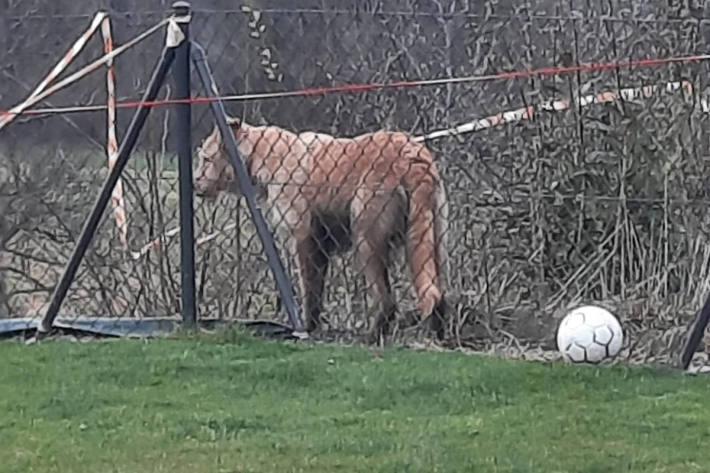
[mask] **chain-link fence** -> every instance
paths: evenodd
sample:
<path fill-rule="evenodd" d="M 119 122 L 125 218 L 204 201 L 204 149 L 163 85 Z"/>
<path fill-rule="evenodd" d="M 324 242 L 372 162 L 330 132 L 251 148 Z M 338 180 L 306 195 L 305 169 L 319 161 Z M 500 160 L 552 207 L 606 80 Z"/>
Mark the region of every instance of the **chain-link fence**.
<path fill-rule="evenodd" d="M 667 2 L 472 2 L 403 0 L 396 2 L 357 2 L 327 9 L 319 2 L 247 2 L 236 8 L 216 1 L 195 5 L 191 36 L 205 48 L 231 116 L 244 121 L 236 136 L 255 146 L 241 151 L 258 155 L 250 164 L 265 213 L 289 225 L 273 225 L 297 293 L 305 319 L 320 306 L 326 334 L 364 335 L 380 313 L 397 308 L 398 333 L 405 337 L 423 309 L 434 311 L 438 292 L 444 292 L 449 306 L 445 335 L 449 342 L 479 348 L 497 344 L 521 347 L 552 347 L 557 319 L 570 307 L 590 300 L 619 314 L 630 340 L 623 355 L 632 359 L 667 360 L 679 351 L 688 326 L 710 286 L 707 204 L 707 63 L 701 60 L 642 63 L 637 60 L 678 58 L 706 52 L 705 3 L 674 7 Z M 41 315 L 106 172 L 105 121 L 101 111 L 22 116 L 0 133 L 3 184 L 0 221 L 0 314 L 4 317 Z M 180 313 L 178 227 L 177 184 L 171 106 L 155 107 L 123 179 L 129 222 L 128 253 L 123 249 L 109 211 L 63 306 L 61 315 L 142 318 Z M 202 318 L 283 318 L 278 295 L 243 199 L 226 191 L 213 200 L 200 197 L 211 189 L 198 187 L 196 210 L 198 312 Z M 0 30 L 0 109 L 8 109 L 27 94 L 91 20 L 96 4 L 53 12 L 43 6 L 9 5 Z M 138 99 L 162 44 L 158 34 L 116 59 L 118 102 Z M 118 45 L 164 18 L 167 5 L 120 4 L 109 9 Z M 104 71 L 97 71 L 41 105 L 59 106 L 106 102 Z M 215 166 L 209 138 L 215 124 L 206 105 L 193 106 L 193 144 Z M 429 268 L 410 244 L 424 235 L 423 251 L 434 256 L 439 237 L 446 236 L 449 277 L 439 289 L 439 256 Z M 491 116 L 470 126 L 475 131 L 422 140 L 428 133 Z M 448 210 L 444 235 L 437 233 L 441 204 L 438 182 L 442 182 Z M 544 73 L 489 77 L 505 71 L 529 71 L 553 66 L 562 68 Z M 98 40 L 76 59 L 81 65 L 100 54 Z M 280 133 L 260 142 L 250 127 L 265 126 Z M 413 87 L 411 81 L 434 78 L 467 78 Z M 133 109 L 119 107 L 118 128 L 123 131 Z M 398 251 L 385 251 L 395 228 L 403 244 Z M 212 172 L 195 152 L 196 175 Z M 370 84 L 327 93 L 320 89 L 344 84 Z M 299 277 L 324 293 L 304 294 Z M 427 203 L 436 209 L 435 216 L 412 211 Z M 332 140 L 379 132 L 359 142 Z M 354 251 L 323 253 L 350 242 Z M 194 78 L 194 95 L 209 96 Z M 391 253 L 391 266 L 383 263 L 384 253 Z M 371 87 L 399 82 L 402 87 Z"/>

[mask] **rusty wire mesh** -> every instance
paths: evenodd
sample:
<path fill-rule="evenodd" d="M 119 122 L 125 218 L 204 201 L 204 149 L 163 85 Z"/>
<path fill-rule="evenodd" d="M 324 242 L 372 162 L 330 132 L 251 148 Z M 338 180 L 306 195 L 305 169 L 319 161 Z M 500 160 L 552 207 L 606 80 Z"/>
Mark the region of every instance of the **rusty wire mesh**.
<path fill-rule="evenodd" d="M 707 63 L 692 62 L 437 86 L 230 102 L 229 113 L 253 125 L 274 125 L 294 133 L 314 131 L 342 138 L 379 130 L 400 130 L 416 136 L 508 110 L 629 87 L 688 81 L 693 93 L 659 91 L 639 98 L 535 113 L 534 118 L 463 135 L 427 141 L 448 197 L 450 341 L 480 348 L 493 342 L 551 347 L 558 318 L 569 307 L 588 300 L 605 305 L 619 315 L 630 338 L 626 357 L 665 360 L 678 350 L 687 325 L 709 287 L 705 173 L 708 147 L 707 114 L 701 103 L 706 91 Z M 192 35 L 206 49 L 221 92 L 227 94 L 292 90 L 351 83 L 368 83 L 497 73 L 542 67 L 690 55 L 706 51 L 705 3 L 675 8 L 664 2 L 518 2 L 419 2 L 403 0 L 384 7 L 363 3 L 325 10 L 319 5 L 256 1 L 240 7 L 207 1 L 193 16 Z M 22 119 L 2 132 L 4 169 L 0 295 L 2 316 L 36 315 L 45 304 L 105 172 L 104 119 L 95 113 Z M 197 241 L 199 314 L 219 318 L 280 317 L 278 296 L 242 199 L 224 193 L 214 203 L 196 198 L 197 237 L 216 236 Z M 63 314 L 144 317 L 179 313 L 179 253 L 176 236 L 135 261 L 121 252 L 109 213 L 64 307 Z M 158 107 L 153 112 L 126 177 L 132 249 L 177 226 L 177 179 L 170 135 L 170 108 Z M 0 109 L 13 105 L 66 47 L 62 39 L 77 36 L 91 16 L 71 15 L 58 22 L 36 11 L 28 16 L 18 7 L 3 18 Z M 332 260 L 327 279 L 323 314 L 334 331 L 362 332 L 373 314 L 368 284 L 350 252 Z M 135 99 L 143 88 L 162 41 L 154 38 L 117 60 L 119 99 Z M 132 5 L 112 17 L 117 40 L 126 40 L 165 15 L 149 6 Z M 418 314 L 410 276 L 401 256 L 389 274 L 401 320 Z M 101 71 L 50 100 L 56 105 L 104 101 Z M 193 113 L 195 148 L 212 131 L 213 122 L 206 105 L 197 105 Z M 295 284 L 298 272 L 290 255 L 287 264 Z M 130 109 L 119 114 L 119 129 L 124 129 Z M 205 94 L 194 77 L 195 95 Z"/>

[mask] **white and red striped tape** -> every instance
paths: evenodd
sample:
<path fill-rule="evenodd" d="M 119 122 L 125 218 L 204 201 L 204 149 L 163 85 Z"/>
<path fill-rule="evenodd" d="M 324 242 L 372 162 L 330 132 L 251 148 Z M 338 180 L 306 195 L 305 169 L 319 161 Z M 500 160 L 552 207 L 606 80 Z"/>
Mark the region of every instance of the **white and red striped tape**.
<path fill-rule="evenodd" d="M 179 227 L 176 227 L 165 232 L 159 237 L 143 246 L 139 251 L 131 252 L 132 259 L 136 260 L 150 252 L 150 251 L 159 247 L 162 242 L 173 237 L 179 233 Z M 223 229 L 202 236 L 196 239 L 195 245 L 198 246 L 210 241 L 230 230 L 236 228 L 236 223 L 226 225 Z"/>
<path fill-rule="evenodd" d="M 163 20 L 151 28 L 119 47 L 114 49 L 109 16 L 104 12 L 98 12 L 87 29 L 77 40 L 48 74 L 25 100 L 8 111 L 0 114 L 0 130 L 10 123 L 19 115 L 28 108 L 78 80 L 105 64 L 107 68 L 107 141 L 108 167 L 110 171 L 115 165 L 118 153 L 118 142 L 116 134 L 116 106 L 114 58 L 153 34 L 165 25 L 169 23 L 170 19 Z M 100 26 L 104 45 L 104 55 L 100 58 L 50 87 L 49 85 L 67 68 L 83 49 L 91 37 Z M 113 212 L 119 232 L 119 238 L 124 249 L 128 252 L 128 221 L 122 182 L 120 178 L 112 191 L 112 202 Z"/>
<path fill-rule="evenodd" d="M 0 130 L 24 110 L 40 102 L 60 90 L 76 82 L 80 79 L 107 63 L 156 32 L 164 26 L 169 23 L 170 19 L 165 19 L 142 33 L 94 61 L 78 71 L 77 71 L 48 88 L 29 97 L 21 104 L 6 112 L 0 112 Z"/>
<path fill-rule="evenodd" d="M 108 165 L 109 170 L 113 169 L 118 156 L 118 143 L 116 133 L 116 105 L 115 82 L 115 70 L 112 58 L 106 63 L 107 69 L 107 143 Z M 114 217 L 116 221 L 119 232 L 119 238 L 125 251 L 128 251 L 128 225 L 127 214 L 123 192 L 123 185 L 120 176 L 112 192 L 112 204 Z M 101 29 L 104 42 L 104 53 L 108 55 L 113 51 L 113 41 L 112 37 L 110 19 L 106 17 L 102 20 Z"/>
<path fill-rule="evenodd" d="M 415 138 L 416 141 L 422 142 L 439 138 L 480 131 L 509 123 L 532 119 L 536 111 L 535 107 L 529 106 L 508 111 L 459 125 L 455 127 L 436 131 Z M 596 94 L 591 94 L 580 97 L 574 101 L 566 99 L 545 102 L 539 105 L 539 111 L 562 111 L 570 108 L 573 104 L 583 108 L 590 105 L 614 102 L 620 98 L 627 101 L 639 98 L 649 98 L 658 91 L 659 85 L 648 85 L 643 87 L 625 88 L 614 91 L 607 91 Z M 664 89 L 668 92 L 684 91 L 688 96 L 692 96 L 693 90 L 691 83 L 687 81 L 665 83 Z"/>
<path fill-rule="evenodd" d="M 37 102 L 32 100 L 43 92 L 49 84 L 61 74 L 78 55 L 83 49 L 89 39 L 107 17 L 106 12 L 98 12 L 93 19 L 88 29 L 83 33 L 42 81 L 28 97 L 25 101 L 15 106 L 7 112 L 0 115 L 0 130 L 15 119 L 21 113 L 30 106 Z"/>

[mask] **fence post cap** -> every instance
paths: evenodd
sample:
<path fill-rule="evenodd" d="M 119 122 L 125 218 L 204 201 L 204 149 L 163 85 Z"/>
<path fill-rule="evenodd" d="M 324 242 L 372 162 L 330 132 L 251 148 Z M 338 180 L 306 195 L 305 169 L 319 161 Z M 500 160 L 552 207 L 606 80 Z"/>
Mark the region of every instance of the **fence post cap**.
<path fill-rule="evenodd" d="M 188 14 L 191 8 L 191 6 L 189 2 L 182 0 L 178 0 L 180 1 L 177 1 L 172 4 L 172 8 L 175 12 L 177 14 L 184 15 Z"/>

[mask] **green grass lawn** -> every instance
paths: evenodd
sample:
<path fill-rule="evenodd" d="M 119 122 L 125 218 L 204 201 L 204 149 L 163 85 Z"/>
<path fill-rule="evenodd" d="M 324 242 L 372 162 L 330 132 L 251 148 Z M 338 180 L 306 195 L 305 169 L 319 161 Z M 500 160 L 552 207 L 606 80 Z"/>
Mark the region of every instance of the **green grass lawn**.
<path fill-rule="evenodd" d="M 85 343 L 49 341 L 27 347 L 13 342 L 0 342 L 0 472 L 15 472 L 337 472 L 657 472 L 710 472 L 710 378 L 622 367 L 580 367 L 529 362 L 514 362 L 463 354 L 414 352 L 393 349 L 378 355 L 364 348 L 320 347 L 257 341 L 238 334 L 216 337 L 186 337 L 149 342 L 120 340 Z"/>

